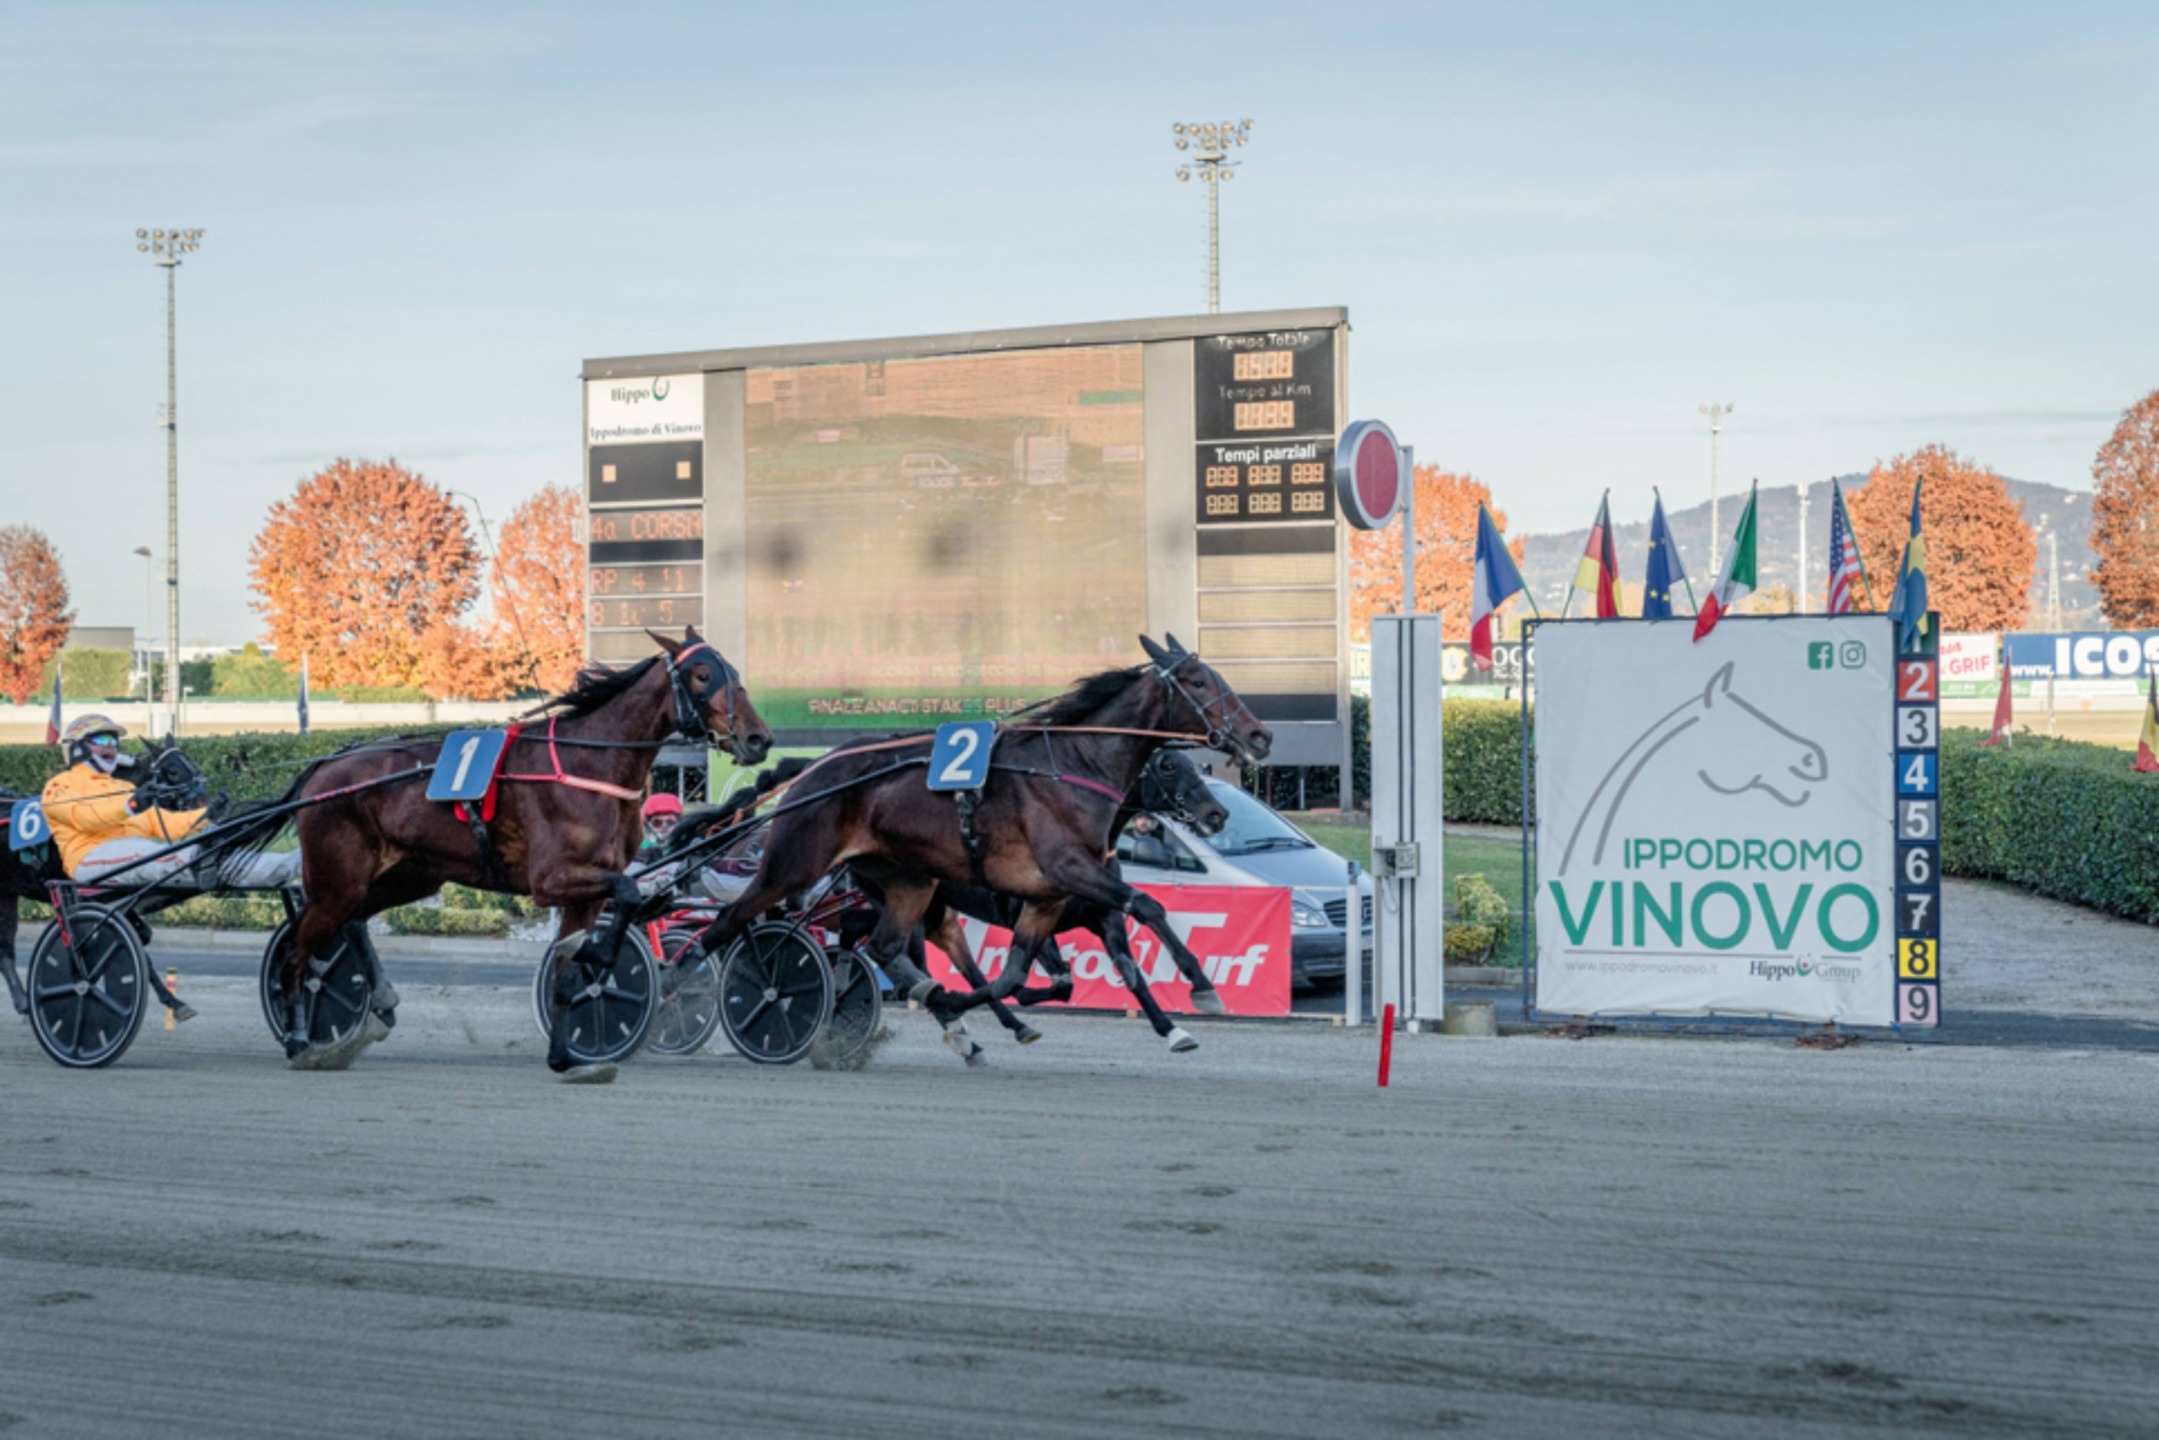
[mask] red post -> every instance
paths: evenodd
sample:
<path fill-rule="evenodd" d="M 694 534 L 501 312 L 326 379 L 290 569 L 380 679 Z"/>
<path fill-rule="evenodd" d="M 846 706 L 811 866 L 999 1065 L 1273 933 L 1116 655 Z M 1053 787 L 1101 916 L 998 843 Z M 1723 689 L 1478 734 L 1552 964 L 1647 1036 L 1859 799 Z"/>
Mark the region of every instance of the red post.
<path fill-rule="evenodd" d="M 1391 1045 L 1394 1026 L 1395 1008 L 1391 1002 L 1384 1006 L 1381 1022 L 1380 1051 L 1378 1073 L 1378 1087 L 1388 1088 L 1391 1063 Z"/>

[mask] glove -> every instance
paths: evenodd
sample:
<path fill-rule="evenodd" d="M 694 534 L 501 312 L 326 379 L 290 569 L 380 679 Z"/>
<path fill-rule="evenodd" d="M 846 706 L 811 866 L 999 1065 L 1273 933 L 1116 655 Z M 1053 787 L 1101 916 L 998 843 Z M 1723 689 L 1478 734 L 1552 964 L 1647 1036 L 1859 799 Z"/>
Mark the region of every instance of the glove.
<path fill-rule="evenodd" d="M 230 796 L 222 792 L 208 798 L 205 808 L 207 821 L 214 823 L 222 819 L 231 808 Z"/>

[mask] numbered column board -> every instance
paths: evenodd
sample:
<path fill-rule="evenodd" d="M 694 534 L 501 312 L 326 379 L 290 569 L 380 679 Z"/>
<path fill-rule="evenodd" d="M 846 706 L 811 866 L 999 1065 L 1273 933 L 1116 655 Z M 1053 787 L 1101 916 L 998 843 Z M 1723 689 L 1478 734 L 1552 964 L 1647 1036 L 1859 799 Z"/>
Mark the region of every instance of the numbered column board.
<path fill-rule="evenodd" d="M 1541 623 L 1530 629 L 1536 680 L 1536 1007 L 1549 1014 L 1761 1015 L 1814 1023 L 1934 1026 L 1940 1015 L 1938 664 L 1931 648 L 1900 654 L 1896 627 L 1882 616 L 1728 617 L 1696 644 L 1691 620 Z"/>
<path fill-rule="evenodd" d="M 673 630 L 705 623 L 705 511 L 702 375 L 587 383 L 587 634 L 591 658 L 610 661 L 642 658 L 653 650 L 645 629 Z"/>

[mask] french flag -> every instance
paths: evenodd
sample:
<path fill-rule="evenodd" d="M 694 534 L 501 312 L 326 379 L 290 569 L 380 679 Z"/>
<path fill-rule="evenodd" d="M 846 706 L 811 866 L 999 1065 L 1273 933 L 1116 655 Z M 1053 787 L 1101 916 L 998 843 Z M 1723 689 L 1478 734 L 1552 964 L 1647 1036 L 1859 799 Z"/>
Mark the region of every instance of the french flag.
<path fill-rule="evenodd" d="M 1478 531 L 1475 545 L 1470 637 L 1471 660 L 1477 668 L 1489 671 L 1493 664 L 1494 614 L 1509 598 L 1525 589 L 1522 576 L 1487 508 L 1480 504 Z"/>

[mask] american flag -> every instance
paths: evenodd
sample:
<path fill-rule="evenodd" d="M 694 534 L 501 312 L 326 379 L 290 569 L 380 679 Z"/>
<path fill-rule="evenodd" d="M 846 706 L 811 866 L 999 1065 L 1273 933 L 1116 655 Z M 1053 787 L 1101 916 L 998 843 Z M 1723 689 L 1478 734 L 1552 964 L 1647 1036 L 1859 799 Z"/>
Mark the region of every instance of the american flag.
<path fill-rule="evenodd" d="M 1841 486 L 1833 480 L 1832 509 L 1830 527 L 1827 603 L 1827 613 L 1833 615 L 1853 613 L 1865 582 L 1864 572 Z"/>

